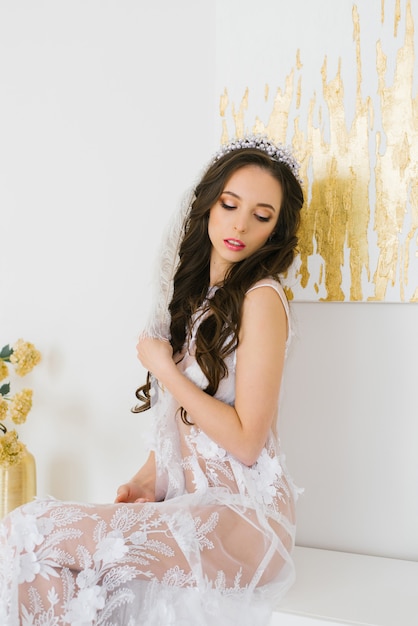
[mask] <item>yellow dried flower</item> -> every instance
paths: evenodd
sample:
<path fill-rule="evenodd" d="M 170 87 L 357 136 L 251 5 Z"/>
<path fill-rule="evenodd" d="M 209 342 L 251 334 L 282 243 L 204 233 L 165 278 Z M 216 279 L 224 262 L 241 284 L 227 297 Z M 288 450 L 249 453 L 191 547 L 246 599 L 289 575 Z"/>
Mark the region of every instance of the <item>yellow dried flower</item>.
<path fill-rule="evenodd" d="M 16 373 L 21 376 L 24 376 L 30 372 L 41 360 L 41 354 L 32 343 L 26 342 L 22 339 L 19 339 L 13 347 L 13 353 L 10 357 L 10 362 L 16 365 Z"/>
<path fill-rule="evenodd" d="M 17 431 L 12 430 L 0 437 L 0 465 L 7 467 L 18 464 L 22 460 L 26 453 L 26 447 L 18 439 Z"/>
<path fill-rule="evenodd" d="M 33 394 L 32 390 L 28 389 L 24 389 L 16 394 L 11 400 L 10 409 L 10 417 L 15 424 L 21 424 L 25 422 L 28 414 L 32 406 L 32 398 Z"/>
<path fill-rule="evenodd" d="M 0 396 L 0 420 L 5 420 L 7 416 L 8 408 L 8 404 L 6 400 Z"/>
<path fill-rule="evenodd" d="M 0 381 L 1 381 L 8 377 L 9 373 L 7 365 L 4 361 L 0 360 Z"/>

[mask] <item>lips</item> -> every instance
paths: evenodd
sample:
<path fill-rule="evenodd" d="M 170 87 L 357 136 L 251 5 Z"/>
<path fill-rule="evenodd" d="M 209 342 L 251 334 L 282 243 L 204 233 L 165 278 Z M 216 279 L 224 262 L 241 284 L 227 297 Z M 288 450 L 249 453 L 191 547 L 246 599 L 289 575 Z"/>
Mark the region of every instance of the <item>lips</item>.
<path fill-rule="evenodd" d="M 239 251 L 243 250 L 246 246 L 245 245 L 242 241 L 235 239 L 226 239 L 225 238 L 224 243 L 228 249 L 235 251 Z"/>

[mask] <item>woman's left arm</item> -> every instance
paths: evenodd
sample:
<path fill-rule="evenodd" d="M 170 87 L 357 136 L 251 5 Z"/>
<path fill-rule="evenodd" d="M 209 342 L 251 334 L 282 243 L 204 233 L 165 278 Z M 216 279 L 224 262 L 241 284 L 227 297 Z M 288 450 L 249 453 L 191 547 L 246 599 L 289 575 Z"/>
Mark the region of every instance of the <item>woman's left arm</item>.
<path fill-rule="evenodd" d="M 231 406 L 207 394 L 182 374 L 173 361 L 170 343 L 152 339 L 141 339 L 138 344 L 138 356 L 143 365 L 153 373 L 163 386 L 167 388 L 179 403 L 187 412 L 190 420 L 202 429 L 207 435 L 246 465 L 252 465 L 257 459 L 265 443 L 276 413 L 283 368 L 287 330 L 287 320 L 285 310 L 278 294 L 268 285 L 249 292 L 244 299 L 239 343 L 236 356 L 236 378 L 235 405 Z"/>

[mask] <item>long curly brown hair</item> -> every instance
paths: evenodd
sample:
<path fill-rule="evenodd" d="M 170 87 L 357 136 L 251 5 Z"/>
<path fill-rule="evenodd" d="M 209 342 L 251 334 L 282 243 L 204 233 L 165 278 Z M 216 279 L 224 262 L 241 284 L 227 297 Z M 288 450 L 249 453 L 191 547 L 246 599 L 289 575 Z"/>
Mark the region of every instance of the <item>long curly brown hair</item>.
<path fill-rule="evenodd" d="M 174 355 L 179 355 L 186 341 L 193 314 L 204 304 L 205 314 L 196 331 L 195 357 L 208 382 L 205 392 L 213 396 L 216 392 L 221 379 L 227 375 L 225 359 L 238 345 L 242 307 L 245 294 L 254 283 L 265 277 L 279 278 L 290 266 L 294 259 L 297 243 L 297 232 L 300 221 L 300 213 L 303 203 L 303 194 L 301 185 L 287 165 L 273 160 L 260 150 L 245 148 L 228 153 L 209 166 L 195 190 L 194 199 L 184 226 L 184 233 L 179 252 L 179 263 L 175 274 L 173 294 L 169 307 L 171 317 L 170 340 Z M 239 169 L 249 165 L 255 165 L 270 173 L 281 185 L 283 196 L 277 224 L 267 242 L 251 256 L 231 266 L 221 284 L 210 299 L 206 299 L 210 284 L 210 267 L 211 243 L 208 234 L 209 212 L 221 195 L 229 178 Z M 190 424 L 183 409 L 181 415 L 184 422 Z"/>

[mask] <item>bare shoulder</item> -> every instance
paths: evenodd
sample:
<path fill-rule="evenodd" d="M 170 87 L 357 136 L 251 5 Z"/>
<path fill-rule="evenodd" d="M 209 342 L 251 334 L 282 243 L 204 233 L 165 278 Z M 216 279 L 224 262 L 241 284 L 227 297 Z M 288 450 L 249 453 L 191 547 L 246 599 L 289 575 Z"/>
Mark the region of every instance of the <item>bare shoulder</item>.
<path fill-rule="evenodd" d="M 255 334 L 267 336 L 278 333 L 282 335 L 282 330 L 287 336 L 287 320 L 288 314 L 286 304 L 285 295 L 280 293 L 276 286 L 278 283 L 273 284 L 267 283 L 265 284 L 258 284 L 249 290 L 245 296 L 243 305 L 241 329 L 242 335 Z"/>
<path fill-rule="evenodd" d="M 279 298 L 282 304 L 287 315 L 289 315 L 289 304 L 284 290 L 281 284 L 277 280 L 268 277 L 257 282 L 248 290 L 246 296 L 259 292 L 265 293 L 271 291 L 275 292 Z"/>
<path fill-rule="evenodd" d="M 244 299 L 244 308 L 254 309 L 258 309 L 260 313 L 267 313 L 271 310 L 280 311 L 287 317 L 289 313 L 289 308 L 287 299 L 284 291 L 280 283 L 272 279 L 265 279 L 252 286 L 247 292 Z"/>

